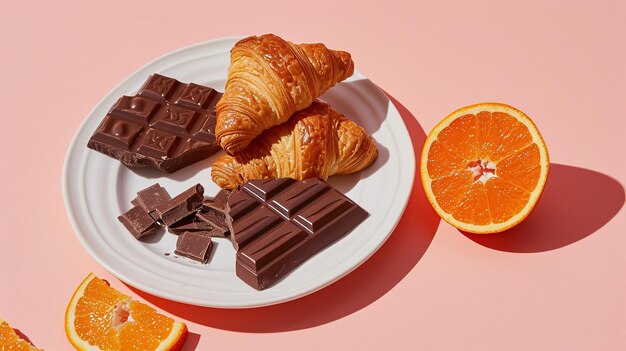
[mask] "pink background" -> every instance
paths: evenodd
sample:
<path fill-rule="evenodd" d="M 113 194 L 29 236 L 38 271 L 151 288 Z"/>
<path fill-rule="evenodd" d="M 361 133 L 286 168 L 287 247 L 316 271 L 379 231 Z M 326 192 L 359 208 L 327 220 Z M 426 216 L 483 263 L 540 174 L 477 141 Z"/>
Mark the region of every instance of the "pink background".
<path fill-rule="evenodd" d="M 307 349 L 472 349 L 476 350 L 551 349 L 626 350 L 626 244 L 624 208 L 626 104 L 626 1 L 547 1 L 483 1 L 461 4 L 457 1 L 404 2 L 378 1 L 347 3 L 336 1 L 224 1 L 220 4 L 180 1 L 132 3 L 124 1 L 44 2 L 13 1 L 0 12 L 1 130 L 0 214 L 2 243 L 0 258 L 0 316 L 25 333 L 39 346 L 49 350 L 70 350 L 63 331 L 64 310 L 76 286 L 91 271 L 111 281 L 114 287 L 154 304 L 158 309 L 187 322 L 192 334 L 184 350 L 235 350 L 288 348 Z M 464 235 L 440 220 L 426 202 L 418 176 L 405 216 L 386 244 L 367 262 L 344 279 L 313 295 L 278 306 L 247 310 L 224 310 L 192 307 L 159 299 L 129 288 L 97 265 L 76 240 L 66 216 L 61 193 L 61 168 L 67 146 L 81 121 L 99 100 L 130 73 L 161 54 L 194 43 L 223 36 L 274 33 L 296 42 L 320 42 L 351 52 L 358 68 L 397 100 L 419 156 L 425 135 L 442 117 L 460 106 L 487 100 L 506 102 L 523 110 L 535 120 L 547 143 L 552 161 L 550 177 L 542 201 L 528 220 L 507 234 L 488 236 Z"/>

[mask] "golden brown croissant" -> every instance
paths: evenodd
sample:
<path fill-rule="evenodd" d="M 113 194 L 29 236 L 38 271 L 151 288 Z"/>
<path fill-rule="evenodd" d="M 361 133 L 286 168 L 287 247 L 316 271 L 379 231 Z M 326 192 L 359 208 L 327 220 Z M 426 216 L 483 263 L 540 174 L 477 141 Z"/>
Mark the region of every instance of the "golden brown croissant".
<path fill-rule="evenodd" d="M 272 34 L 246 38 L 236 43 L 232 49 L 225 93 L 216 106 L 217 117 L 216 132 L 217 141 L 228 154 L 235 154 L 244 149 L 254 138 L 273 126 L 286 122 L 292 114 L 309 106 L 318 97 L 331 87 L 353 74 L 354 65 L 348 52 L 329 50 L 324 44 L 294 44 Z"/>
<path fill-rule="evenodd" d="M 369 166 L 377 157 L 377 149 L 374 141 L 359 125 L 348 119 L 325 103 L 316 100 L 310 107 L 295 114 L 285 123 L 265 131 L 258 137 L 243 151 L 236 156 L 224 155 L 214 162 L 211 173 L 213 181 L 222 188 L 233 189 L 251 179 L 261 179 L 287 177 L 301 180 L 315 177 L 325 180 L 333 174 L 345 174 L 357 172 Z"/>

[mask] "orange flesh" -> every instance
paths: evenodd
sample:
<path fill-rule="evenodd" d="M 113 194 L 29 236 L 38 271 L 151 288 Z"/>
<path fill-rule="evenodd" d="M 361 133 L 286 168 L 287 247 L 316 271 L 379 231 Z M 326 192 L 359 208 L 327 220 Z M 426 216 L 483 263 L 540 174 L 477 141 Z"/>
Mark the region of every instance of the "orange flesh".
<path fill-rule="evenodd" d="M 94 278 L 87 286 L 83 295 L 79 300 L 76 308 L 74 326 L 81 339 L 104 350 L 133 350 L 142 351 L 156 349 L 161 342 L 170 334 L 174 321 L 170 318 L 159 314 L 152 308 L 139 302 L 131 301 L 129 297 L 117 291 L 98 278 Z"/>
<path fill-rule="evenodd" d="M 521 211 L 528 202 L 531 194 L 538 184 L 541 176 L 540 155 L 538 146 L 534 143 L 528 128 L 515 118 L 503 112 L 494 112 L 482 111 L 475 115 L 469 114 L 457 118 L 439 133 L 436 140 L 432 143 L 428 154 L 427 169 L 432 182 L 432 192 L 443 211 L 450 214 L 458 221 L 479 225 L 505 222 Z"/>
<path fill-rule="evenodd" d="M 20 338 L 18 334 L 10 327 L 8 323 L 0 321 L 0 350 L 28 351 L 39 350 L 28 342 Z"/>

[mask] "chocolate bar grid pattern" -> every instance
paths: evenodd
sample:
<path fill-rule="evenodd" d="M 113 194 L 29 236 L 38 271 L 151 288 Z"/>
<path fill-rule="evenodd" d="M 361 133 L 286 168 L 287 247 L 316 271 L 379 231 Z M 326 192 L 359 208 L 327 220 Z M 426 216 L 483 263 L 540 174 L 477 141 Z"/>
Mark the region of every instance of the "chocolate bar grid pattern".
<path fill-rule="evenodd" d="M 233 239 L 238 250 L 237 262 L 251 271 L 260 271 L 273 261 L 299 246 L 305 246 L 305 241 L 310 241 L 315 236 L 316 243 L 303 248 L 306 254 L 300 257 L 302 262 L 347 232 L 368 216 L 365 211 L 342 194 L 324 182 L 317 179 L 310 179 L 300 182 L 285 178 L 269 180 L 252 180 L 245 184 L 241 191 L 233 194 L 229 200 L 230 210 L 229 214 L 233 221 L 233 233 L 237 235 Z M 323 229 L 328 226 L 335 226 L 330 234 Z M 291 262 L 295 266 L 301 262 Z"/>
<path fill-rule="evenodd" d="M 215 144 L 215 105 L 222 95 L 213 89 L 192 83 L 186 84 L 165 76 L 153 74 L 144 84 L 136 96 L 124 96 L 116 102 L 92 137 L 92 140 L 104 143 L 128 152 L 134 152 L 150 159 L 165 160 L 171 157 L 179 156 L 192 149 L 209 147 L 213 153 L 219 149 Z"/>

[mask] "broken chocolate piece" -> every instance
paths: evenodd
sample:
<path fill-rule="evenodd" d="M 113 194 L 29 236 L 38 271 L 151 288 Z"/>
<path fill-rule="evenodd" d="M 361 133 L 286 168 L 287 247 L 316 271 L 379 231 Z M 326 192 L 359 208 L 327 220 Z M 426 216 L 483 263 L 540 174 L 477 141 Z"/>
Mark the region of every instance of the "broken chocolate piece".
<path fill-rule="evenodd" d="M 138 192 L 135 199 L 137 204 L 143 208 L 147 212 L 156 220 L 158 220 L 159 216 L 156 212 L 156 208 L 160 205 L 172 199 L 171 198 L 165 189 L 161 187 L 159 183 L 153 185 Z"/>
<path fill-rule="evenodd" d="M 204 189 L 199 183 L 170 200 L 158 206 L 156 210 L 161 220 L 168 226 L 170 226 L 198 210 L 202 204 Z"/>
<path fill-rule="evenodd" d="M 210 231 L 214 228 L 210 224 L 205 221 L 198 218 L 195 213 L 194 213 L 172 224 L 168 227 L 169 231 L 175 234 L 179 234 L 186 231 Z"/>
<path fill-rule="evenodd" d="M 223 209 L 225 208 L 227 204 L 228 198 L 230 196 L 231 192 L 230 190 L 222 189 L 216 194 L 216 195 L 213 201 L 214 201 L 214 205 L 219 207 Z"/>
<path fill-rule="evenodd" d="M 141 207 L 135 206 L 118 217 L 118 219 L 136 239 L 155 233 L 158 230 L 159 226 L 155 220 L 143 209 Z"/>
<path fill-rule="evenodd" d="M 230 235 L 237 252 L 236 259 L 236 272 L 238 277 L 251 286 L 258 290 L 264 289 L 290 272 L 303 262 L 347 233 L 351 231 L 368 216 L 367 212 L 327 183 L 317 179 L 309 179 L 302 181 L 284 178 L 283 179 L 251 180 L 244 184 L 241 190 L 235 190 L 228 199 Z"/>
<path fill-rule="evenodd" d="M 224 212 L 211 207 L 209 207 L 202 211 L 199 211 L 196 215 L 199 219 L 204 221 L 214 228 L 222 229 L 224 237 L 229 231 L 226 221 L 227 214 Z"/>
<path fill-rule="evenodd" d="M 212 244 L 211 237 L 201 232 L 182 232 L 177 239 L 175 253 L 182 256 L 198 261 L 202 263 L 207 263 L 211 252 Z"/>

